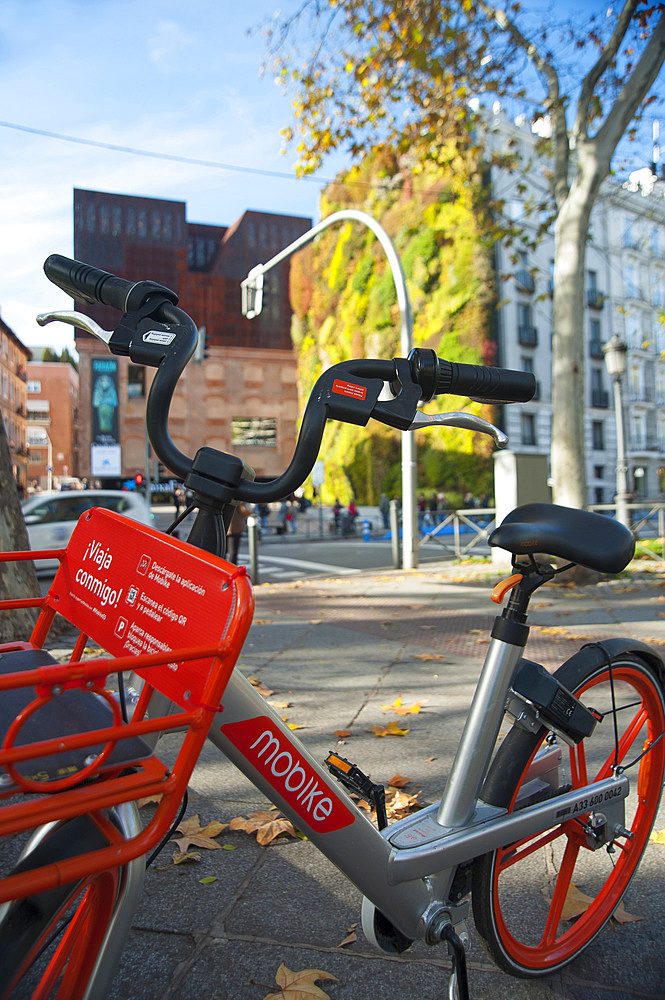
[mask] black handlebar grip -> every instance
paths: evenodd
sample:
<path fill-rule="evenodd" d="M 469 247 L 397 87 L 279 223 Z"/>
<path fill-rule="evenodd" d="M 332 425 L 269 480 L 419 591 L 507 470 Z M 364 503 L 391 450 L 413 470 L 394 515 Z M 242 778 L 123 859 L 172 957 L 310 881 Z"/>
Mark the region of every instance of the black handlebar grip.
<path fill-rule="evenodd" d="M 435 394 L 448 393 L 467 396 L 481 401 L 509 403 L 529 401 L 535 395 L 536 381 L 533 373 L 499 368 L 450 362 L 439 358 L 435 390 Z"/>
<path fill-rule="evenodd" d="M 114 276 L 98 268 L 55 254 L 48 257 L 44 265 L 44 271 L 51 281 L 76 300 L 91 303 L 99 302 L 124 311 L 128 295 L 135 283 Z"/>
<path fill-rule="evenodd" d="M 535 395 L 536 383 L 533 373 L 484 366 L 450 362 L 437 357 L 432 349 L 416 348 L 410 353 L 409 358 L 413 379 L 422 389 L 422 399 L 428 400 L 437 395 L 447 393 L 467 396 L 483 402 L 526 402 Z"/>
<path fill-rule="evenodd" d="M 55 254 L 48 257 L 44 265 L 44 271 L 51 281 L 76 300 L 91 303 L 101 303 L 125 312 L 131 309 L 138 309 L 151 295 L 158 294 L 175 304 L 179 301 L 176 293 L 152 281 L 133 282 L 119 277 L 84 263 Z"/>

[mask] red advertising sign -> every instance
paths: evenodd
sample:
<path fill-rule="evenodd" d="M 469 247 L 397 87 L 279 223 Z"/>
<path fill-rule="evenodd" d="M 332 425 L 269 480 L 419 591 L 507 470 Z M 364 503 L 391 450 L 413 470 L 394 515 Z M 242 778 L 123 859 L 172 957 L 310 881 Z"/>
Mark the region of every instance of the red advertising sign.
<path fill-rule="evenodd" d="M 50 604 L 115 657 L 172 651 L 217 643 L 227 635 L 239 595 L 233 578 L 238 568 L 188 544 L 100 508 L 94 508 L 80 517 L 50 592 Z M 183 708 L 190 708 L 200 697 L 212 663 L 209 659 L 174 662 L 139 671 L 152 684 Z"/>

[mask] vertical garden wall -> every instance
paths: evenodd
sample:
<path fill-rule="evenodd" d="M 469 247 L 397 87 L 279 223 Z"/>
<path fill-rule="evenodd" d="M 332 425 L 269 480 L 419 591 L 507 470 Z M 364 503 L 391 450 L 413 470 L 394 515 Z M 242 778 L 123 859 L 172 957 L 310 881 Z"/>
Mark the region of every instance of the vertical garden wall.
<path fill-rule="evenodd" d="M 446 172 L 434 165 L 411 163 L 381 150 L 326 188 L 321 199 L 322 218 L 345 208 L 361 209 L 376 218 L 389 234 L 401 258 L 414 315 L 413 346 L 426 346 L 451 361 L 492 364 L 496 355 L 493 321 L 495 298 L 492 248 L 484 237 L 488 230 L 482 174 L 458 158 Z M 292 260 L 291 297 L 294 313 L 292 336 L 299 360 L 300 380 L 304 400 L 324 368 L 350 357 L 390 357 L 400 354 L 399 313 L 391 271 L 381 247 L 370 231 L 353 221 L 328 229 Z M 327 466 L 323 502 L 330 502 L 336 497 L 346 504 L 352 495 L 361 503 L 375 504 L 382 492 L 395 497 L 401 491 L 399 433 L 372 421 L 364 428 L 330 423 L 321 452 Z M 493 492 L 489 438 L 466 431 L 438 429 L 418 433 L 418 490 L 444 490 L 454 504 L 467 489 L 476 494 Z M 464 398 L 447 396 L 426 405 L 429 411 L 464 409 L 492 418 L 492 411 Z"/>

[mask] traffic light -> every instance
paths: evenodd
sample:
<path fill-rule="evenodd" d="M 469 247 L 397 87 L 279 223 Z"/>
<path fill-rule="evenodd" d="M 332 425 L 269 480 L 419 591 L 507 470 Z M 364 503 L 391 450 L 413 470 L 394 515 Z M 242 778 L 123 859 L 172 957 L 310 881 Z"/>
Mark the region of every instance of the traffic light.
<path fill-rule="evenodd" d="M 201 326 L 198 330 L 198 338 L 195 350 L 194 357 L 195 362 L 200 364 L 203 360 L 208 358 L 209 354 L 208 348 L 206 345 L 206 326 Z"/>
<path fill-rule="evenodd" d="M 134 482 L 137 489 L 141 488 L 144 482 L 144 477 L 142 473 L 137 473 L 134 478 Z"/>

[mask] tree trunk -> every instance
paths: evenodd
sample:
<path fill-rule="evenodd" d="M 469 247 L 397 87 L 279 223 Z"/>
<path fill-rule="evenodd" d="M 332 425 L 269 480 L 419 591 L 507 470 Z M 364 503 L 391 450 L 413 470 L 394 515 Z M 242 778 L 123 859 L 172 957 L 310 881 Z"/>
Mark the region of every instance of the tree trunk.
<path fill-rule="evenodd" d="M 555 229 L 555 252 L 553 306 L 551 470 L 554 503 L 584 509 L 587 504 L 584 419 L 587 402 L 585 379 L 584 294 L 585 282 L 585 253 L 591 210 L 595 202 L 602 179 L 609 169 L 609 157 L 606 164 L 602 163 L 594 141 L 578 145 L 579 169 L 565 199 L 560 203 Z"/>
<path fill-rule="evenodd" d="M 0 539 L 1 551 L 25 550 L 30 548 L 15 481 L 12 470 L 12 464 L 3 421 L 0 417 Z M 8 564 L 0 563 L 0 600 L 39 596 L 39 588 L 33 562 L 26 561 Z M 0 642 L 15 639 L 28 640 L 36 617 L 36 612 L 30 608 L 8 612 L 0 614 Z"/>

